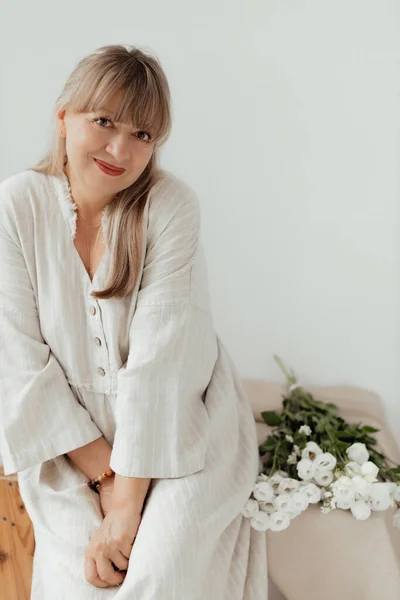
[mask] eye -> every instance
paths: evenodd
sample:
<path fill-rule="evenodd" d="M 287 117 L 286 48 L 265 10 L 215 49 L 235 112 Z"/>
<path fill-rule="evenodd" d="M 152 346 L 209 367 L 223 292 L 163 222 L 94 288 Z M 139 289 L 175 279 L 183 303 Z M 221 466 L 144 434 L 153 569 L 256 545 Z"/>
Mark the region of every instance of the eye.
<path fill-rule="evenodd" d="M 104 129 L 110 127 L 106 127 L 99 123 L 101 121 L 107 121 L 110 123 L 112 123 L 111 119 L 110 119 L 106 117 L 99 117 L 94 119 L 94 121 L 99 127 Z M 140 131 L 133 135 L 137 135 L 143 134 L 148 136 L 148 140 L 141 138 L 140 139 L 148 144 L 152 139 L 151 135 L 148 133 L 144 131 Z"/>
<path fill-rule="evenodd" d="M 150 142 L 152 138 L 151 138 L 150 134 L 146 133 L 148 132 L 143 131 L 139 131 L 138 134 L 144 134 L 148 136 L 148 140 L 143 140 L 143 138 L 140 138 L 144 141 Z"/>
<path fill-rule="evenodd" d="M 100 127 L 104 128 L 106 127 L 104 127 L 98 123 L 96 122 L 101 121 L 109 121 L 111 124 L 111 120 L 107 118 L 103 117 L 99 117 L 99 118 L 94 119 L 94 122 L 100 126 Z"/>

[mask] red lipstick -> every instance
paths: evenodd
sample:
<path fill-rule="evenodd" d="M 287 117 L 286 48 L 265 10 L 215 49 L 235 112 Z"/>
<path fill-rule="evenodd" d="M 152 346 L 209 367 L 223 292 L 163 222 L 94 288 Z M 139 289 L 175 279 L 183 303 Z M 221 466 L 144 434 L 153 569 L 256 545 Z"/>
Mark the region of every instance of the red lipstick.
<path fill-rule="evenodd" d="M 103 161 L 97 160 L 99 159 L 94 159 L 98 167 L 105 173 L 109 175 L 116 176 L 121 175 L 124 171 L 125 173 L 125 169 L 119 168 L 109 164 Z"/>

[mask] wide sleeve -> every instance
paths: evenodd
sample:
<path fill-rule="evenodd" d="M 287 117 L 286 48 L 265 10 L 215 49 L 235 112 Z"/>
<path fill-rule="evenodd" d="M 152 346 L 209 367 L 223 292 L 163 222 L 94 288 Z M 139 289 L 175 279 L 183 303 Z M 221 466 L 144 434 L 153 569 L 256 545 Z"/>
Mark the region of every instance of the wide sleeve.
<path fill-rule="evenodd" d="M 208 292 L 199 234 L 200 222 L 198 199 L 192 189 L 185 185 L 178 195 L 161 195 L 151 208 L 148 243 L 136 308 L 130 327 L 128 359 L 119 371 L 116 406 L 116 428 L 110 463 L 115 472 L 124 476 L 150 478 L 171 478 L 192 474 L 204 468 L 210 433 L 210 421 L 204 401 L 206 389 L 210 381 L 217 356 L 217 340 L 207 302 Z"/>
<path fill-rule="evenodd" d="M 91 442 L 102 435 L 86 410 L 77 400 L 59 363 L 42 337 L 34 292 L 19 241 L 17 229 L 10 214 L 5 211 L 1 197 L 0 218 L 0 455 L 6 475 L 23 470 L 37 463 L 41 463 Z"/>

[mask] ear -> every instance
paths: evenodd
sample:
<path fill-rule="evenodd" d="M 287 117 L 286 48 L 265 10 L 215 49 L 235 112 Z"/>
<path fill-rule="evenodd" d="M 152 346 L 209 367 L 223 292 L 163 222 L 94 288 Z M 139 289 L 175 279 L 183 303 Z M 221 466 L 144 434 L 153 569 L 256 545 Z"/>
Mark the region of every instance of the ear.
<path fill-rule="evenodd" d="M 60 136 L 64 138 L 66 137 L 65 121 L 65 117 L 66 111 L 64 108 L 57 110 L 57 115 L 59 130 Z"/>

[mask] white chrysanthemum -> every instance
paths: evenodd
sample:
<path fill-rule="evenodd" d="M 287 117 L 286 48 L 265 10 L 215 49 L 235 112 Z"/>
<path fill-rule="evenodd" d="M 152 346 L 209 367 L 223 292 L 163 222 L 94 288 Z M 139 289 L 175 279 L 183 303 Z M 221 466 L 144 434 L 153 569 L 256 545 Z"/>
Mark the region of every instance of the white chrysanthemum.
<path fill-rule="evenodd" d="M 293 465 L 297 463 L 297 454 L 294 452 L 293 452 L 288 456 L 287 463 L 289 465 Z"/>
<path fill-rule="evenodd" d="M 263 473 L 259 473 L 256 478 L 256 483 L 258 483 L 262 481 L 268 481 L 268 476 Z"/>
<path fill-rule="evenodd" d="M 352 485 L 352 480 L 345 476 L 339 479 L 332 485 L 332 489 L 334 496 L 337 508 L 345 510 L 349 509 L 355 501 L 355 491 Z"/>
<path fill-rule="evenodd" d="M 397 484 L 393 482 L 389 481 L 383 483 L 385 485 L 388 487 L 390 496 L 393 501 L 396 501 L 397 488 L 398 488 Z"/>
<path fill-rule="evenodd" d="M 307 459 L 311 461 L 315 461 L 316 457 L 322 454 L 322 450 L 315 442 L 309 441 L 306 445 L 301 454 L 301 458 L 303 459 Z"/>
<path fill-rule="evenodd" d="M 300 488 L 302 492 L 306 495 L 309 503 L 318 503 L 321 499 L 321 492 L 320 488 L 313 483 L 305 483 L 307 484 Z"/>
<path fill-rule="evenodd" d="M 298 480 L 299 482 L 299 488 L 305 487 L 305 486 L 309 485 L 309 482 L 307 481 L 302 480 Z"/>
<path fill-rule="evenodd" d="M 379 468 L 373 462 L 369 461 L 367 461 L 361 465 L 361 475 L 368 481 L 372 483 L 377 481 L 377 476 L 379 472 Z"/>
<path fill-rule="evenodd" d="M 332 470 L 336 467 L 337 461 L 337 459 L 331 453 L 327 452 L 321 454 L 319 454 L 314 461 L 317 469 Z"/>
<path fill-rule="evenodd" d="M 390 507 L 395 508 L 397 507 L 397 504 L 395 498 L 397 490 L 397 484 L 393 482 L 387 481 L 382 483 L 387 487 L 387 488 L 389 492 L 390 502 Z"/>
<path fill-rule="evenodd" d="M 314 477 L 315 471 L 315 466 L 313 462 L 307 458 L 303 458 L 303 459 L 299 461 L 296 467 L 299 478 L 303 480 L 310 480 Z"/>
<path fill-rule="evenodd" d="M 332 470 L 326 469 L 321 469 L 317 468 L 315 471 L 314 477 L 313 478 L 316 483 L 321 486 L 326 487 L 332 483 L 334 477 L 333 474 Z"/>
<path fill-rule="evenodd" d="M 298 511 L 302 512 L 304 511 L 308 508 L 309 502 L 308 495 L 303 492 L 305 491 L 295 491 L 292 497 L 292 503 L 293 509 L 296 513 Z"/>
<path fill-rule="evenodd" d="M 351 480 L 353 488 L 356 493 L 356 500 L 358 495 L 360 499 L 365 501 L 369 498 L 371 491 L 372 483 L 368 481 L 360 475 L 355 475 Z"/>
<path fill-rule="evenodd" d="M 270 529 L 273 531 L 281 531 L 285 529 L 289 526 L 290 522 L 290 520 L 287 514 L 280 512 L 276 512 L 270 515 Z"/>
<path fill-rule="evenodd" d="M 275 500 L 267 502 L 260 502 L 259 505 L 259 509 L 263 512 L 270 514 L 276 511 L 275 504 Z"/>
<path fill-rule="evenodd" d="M 278 491 L 279 485 L 283 479 L 282 475 L 281 475 L 278 473 L 274 473 L 268 480 L 269 483 L 273 489 L 275 494 L 278 494 Z"/>
<path fill-rule="evenodd" d="M 293 507 L 292 497 L 290 495 L 286 494 L 281 494 L 275 498 L 275 503 L 276 511 L 285 513 L 288 512 L 292 511 Z"/>
<path fill-rule="evenodd" d="M 345 465 L 345 469 L 346 475 L 350 477 L 354 477 L 356 475 L 361 475 L 361 465 L 358 463 L 354 461 L 350 461 Z"/>
<path fill-rule="evenodd" d="M 257 513 L 259 512 L 259 505 L 256 499 L 249 499 L 246 503 L 241 512 L 244 516 L 248 518 L 253 516 Z"/>
<path fill-rule="evenodd" d="M 352 482 L 350 477 L 346 476 L 340 476 L 335 483 L 336 486 L 336 484 L 346 486 L 352 486 Z"/>
<path fill-rule="evenodd" d="M 301 434 L 305 434 L 306 436 L 310 436 L 312 431 L 311 432 L 311 428 L 307 425 L 302 425 L 299 429 L 298 433 L 299 432 Z"/>
<path fill-rule="evenodd" d="M 287 433 L 285 437 L 286 441 L 287 441 L 291 443 L 293 443 L 294 440 L 292 436 L 288 434 Z"/>
<path fill-rule="evenodd" d="M 369 460 L 369 453 L 364 443 L 355 443 L 346 450 L 347 457 L 349 457 L 350 461 L 354 461 L 361 465 Z"/>
<path fill-rule="evenodd" d="M 290 494 L 296 490 L 300 488 L 300 483 L 298 480 L 291 478 L 284 478 L 280 483 L 278 489 L 278 493 L 281 494 L 285 494 L 283 493 Z"/>
<path fill-rule="evenodd" d="M 371 510 L 369 506 L 364 501 L 360 500 L 356 500 L 351 506 L 350 509 L 354 517 L 358 520 L 365 520 L 369 518 L 371 514 Z"/>
<path fill-rule="evenodd" d="M 278 473 L 282 478 L 289 477 L 289 474 L 286 472 L 282 470 L 278 471 Z"/>
<path fill-rule="evenodd" d="M 251 527 L 252 527 L 258 531 L 265 531 L 269 529 L 270 527 L 270 517 L 267 513 L 260 511 L 256 514 L 256 515 L 252 517 L 250 523 Z"/>
<path fill-rule="evenodd" d="M 274 491 L 272 487 L 268 481 L 262 481 L 255 484 L 253 488 L 253 494 L 256 499 L 260 501 L 271 501 L 274 497 Z"/>
<path fill-rule="evenodd" d="M 368 506 L 374 511 L 382 511 L 386 510 L 390 507 L 391 503 L 391 499 L 389 490 L 387 486 L 383 483 L 372 483 L 371 489 L 370 496 L 368 500 Z"/>

